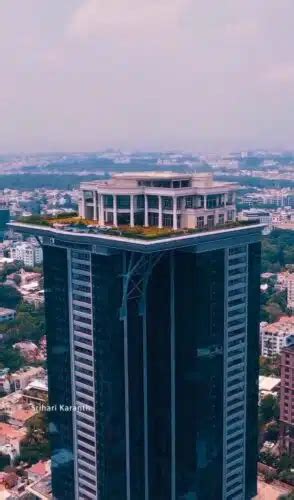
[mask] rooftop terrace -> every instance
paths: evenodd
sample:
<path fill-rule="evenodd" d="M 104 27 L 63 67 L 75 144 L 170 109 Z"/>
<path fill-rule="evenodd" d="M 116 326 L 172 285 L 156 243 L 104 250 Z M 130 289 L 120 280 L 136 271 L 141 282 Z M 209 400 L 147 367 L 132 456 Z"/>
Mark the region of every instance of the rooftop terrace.
<path fill-rule="evenodd" d="M 120 237 L 144 240 L 154 240 L 162 238 L 175 238 L 183 236 L 194 235 L 217 231 L 241 228 L 253 225 L 257 223 L 250 221 L 232 221 L 210 227 L 206 226 L 201 228 L 191 228 L 187 229 L 181 228 L 177 230 L 168 227 L 160 228 L 153 226 L 146 227 L 142 226 L 136 226 L 132 227 L 127 225 L 117 226 L 100 226 L 98 221 L 81 218 L 75 213 L 66 216 L 62 215 L 56 217 L 46 216 L 35 216 L 21 218 L 18 223 L 12 223 L 11 225 L 26 225 L 38 227 L 46 227 L 73 233 L 100 235 L 106 235 L 110 237 Z"/>

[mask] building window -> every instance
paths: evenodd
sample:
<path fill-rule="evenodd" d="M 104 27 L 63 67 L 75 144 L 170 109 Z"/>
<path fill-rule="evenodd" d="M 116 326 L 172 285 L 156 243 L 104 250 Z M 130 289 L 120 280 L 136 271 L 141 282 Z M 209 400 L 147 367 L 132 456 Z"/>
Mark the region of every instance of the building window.
<path fill-rule="evenodd" d="M 123 196 L 125 195 L 121 195 L 117 196 L 117 208 L 120 209 L 129 209 L 130 207 L 130 197 L 129 195 Z"/>
<path fill-rule="evenodd" d="M 234 210 L 228 210 L 227 215 L 227 220 L 229 221 L 233 221 L 234 219 L 234 214 L 235 214 Z"/>
<path fill-rule="evenodd" d="M 214 225 L 214 215 L 208 215 L 207 220 L 207 224 L 208 228 L 212 228 Z"/>
<path fill-rule="evenodd" d="M 104 207 L 107 208 L 113 208 L 113 196 L 111 195 L 105 195 L 103 196 L 104 202 Z"/>
<path fill-rule="evenodd" d="M 172 210 L 173 208 L 173 198 L 171 197 L 162 197 L 162 203 L 163 209 Z"/>
<path fill-rule="evenodd" d="M 223 199 L 221 195 L 208 195 L 207 198 L 207 208 L 210 209 L 216 208 L 224 205 Z"/>
<path fill-rule="evenodd" d="M 136 198 L 136 203 L 137 209 L 143 209 L 145 205 L 144 199 L 144 195 L 138 195 Z"/>
<path fill-rule="evenodd" d="M 232 205 L 233 203 L 233 193 L 228 193 L 227 201 L 227 205 Z"/>
<path fill-rule="evenodd" d="M 218 219 L 218 223 L 221 225 L 225 224 L 224 223 L 224 214 L 219 214 Z"/>
<path fill-rule="evenodd" d="M 196 218 L 197 222 L 197 228 L 203 228 L 204 226 L 204 216 L 201 216 Z"/>
<path fill-rule="evenodd" d="M 151 226 L 158 226 L 159 222 L 159 217 L 158 213 L 149 213 L 148 216 L 148 224 Z"/>
<path fill-rule="evenodd" d="M 158 209 L 159 205 L 159 203 L 158 196 L 155 196 L 151 195 L 153 196 L 148 196 L 148 208 L 154 209 Z"/>
<path fill-rule="evenodd" d="M 163 226 L 166 227 L 172 227 L 173 225 L 173 216 L 170 214 L 163 214 Z"/>
<path fill-rule="evenodd" d="M 193 208 L 193 197 L 191 196 L 187 196 L 185 199 L 185 207 L 188 208 Z"/>

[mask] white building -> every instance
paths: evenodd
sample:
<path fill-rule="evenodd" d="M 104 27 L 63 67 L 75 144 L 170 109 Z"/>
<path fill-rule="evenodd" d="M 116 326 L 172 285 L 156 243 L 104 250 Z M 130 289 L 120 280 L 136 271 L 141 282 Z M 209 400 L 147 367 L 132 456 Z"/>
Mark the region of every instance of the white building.
<path fill-rule="evenodd" d="M 249 208 L 251 209 L 244 210 L 238 214 L 238 216 L 239 220 L 254 221 L 259 221 L 259 222 L 270 226 L 272 223 L 272 214 L 268 211 L 266 211 L 261 209 Z"/>
<path fill-rule="evenodd" d="M 281 382 L 280 378 L 268 376 L 259 376 L 259 403 L 265 396 L 272 395 L 276 397 L 280 388 L 280 382 Z"/>
<path fill-rule="evenodd" d="M 282 316 L 280 320 L 272 324 L 268 324 L 262 327 L 260 331 L 261 339 L 261 355 L 266 357 L 270 357 L 281 354 L 281 350 L 285 345 L 285 339 L 290 335 L 294 333 L 294 317 Z"/>
<path fill-rule="evenodd" d="M 33 267 L 42 264 L 43 260 L 43 256 L 42 249 L 40 246 L 30 243 L 24 243 L 19 244 L 15 245 L 10 251 L 10 255 L 14 260 L 18 260 L 23 262 L 26 267 Z"/>
<path fill-rule="evenodd" d="M 287 284 L 287 307 L 293 311 L 294 311 L 294 273 L 291 274 L 290 273 L 288 279 Z"/>
<path fill-rule="evenodd" d="M 118 226 L 127 225 L 155 226 L 159 228 L 170 227 L 176 230 L 182 228 L 214 228 L 236 220 L 236 205 L 235 207 L 237 185 L 233 183 L 214 181 L 212 174 L 208 173 L 191 174 L 167 172 L 136 172 L 114 174 L 110 180 L 86 182 L 81 184 L 80 216 L 89 220 L 98 221 L 101 226 L 108 225 Z"/>

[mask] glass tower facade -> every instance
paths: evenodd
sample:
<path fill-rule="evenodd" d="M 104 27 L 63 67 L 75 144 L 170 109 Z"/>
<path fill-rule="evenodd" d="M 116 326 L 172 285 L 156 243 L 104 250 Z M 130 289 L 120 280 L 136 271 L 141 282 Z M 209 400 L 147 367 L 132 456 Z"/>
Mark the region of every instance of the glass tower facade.
<path fill-rule="evenodd" d="M 58 407 L 49 415 L 52 451 L 53 495 L 58 500 L 216 500 L 248 500 L 256 494 L 258 341 L 260 242 L 256 232 L 254 239 L 248 236 L 217 239 L 217 243 L 145 253 L 126 249 L 100 248 L 86 242 L 44 241 L 44 260 L 50 404 Z M 74 411 L 61 411 L 64 404 L 72 406 Z"/>

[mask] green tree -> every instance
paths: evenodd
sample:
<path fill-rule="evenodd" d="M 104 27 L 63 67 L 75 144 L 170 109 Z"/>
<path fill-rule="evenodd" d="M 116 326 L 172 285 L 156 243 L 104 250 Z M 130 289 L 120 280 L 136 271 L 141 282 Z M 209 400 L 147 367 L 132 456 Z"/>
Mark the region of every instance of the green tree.
<path fill-rule="evenodd" d="M 271 421 L 279 418 L 279 404 L 277 398 L 270 394 L 261 399 L 259 410 L 262 423 L 267 423 Z"/>
<path fill-rule="evenodd" d="M 265 440 L 268 441 L 276 442 L 278 440 L 279 434 L 279 426 L 278 422 L 274 421 L 272 421 L 266 426 L 265 435 Z"/>
<path fill-rule="evenodd" d="M 14 309 L 17 307 L 21 300 L 21 296 L 19 292 L 13 287 L 12 287 L 5 285 L 1 285 L 0 288 L 0 306 Z"/>
<path fill-rule="evenodd" d="M 21 443 L 20 448 L 20 455 L 17 460 L 20 461 L 29 462 L 30 464 L 35 463 L 40 460 L 46 459 L 50 458 L 50 447 L 48 437 L 48 426 L 47 417 L 45 412 L 40 412 L 29 420 L 26 425 L 27 429 L 27 434 Z"/>
<path fill-rule="evenodd" d="M 25 365 L 25 361 L 23 357 L 19 352 L 19 351 L 14 349 L 10 347 L 5 347 L 1 346 L 0 351 L 0 367 L 3 368 L 9 368 L 11 372 L 12 371 L 16 371 L 21 368 Z"/>

